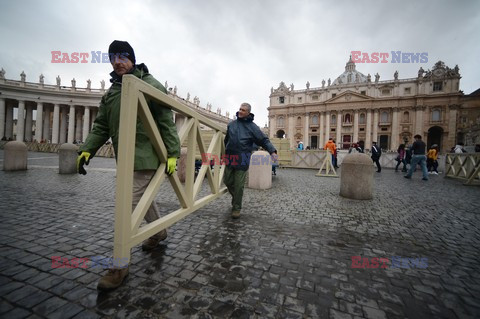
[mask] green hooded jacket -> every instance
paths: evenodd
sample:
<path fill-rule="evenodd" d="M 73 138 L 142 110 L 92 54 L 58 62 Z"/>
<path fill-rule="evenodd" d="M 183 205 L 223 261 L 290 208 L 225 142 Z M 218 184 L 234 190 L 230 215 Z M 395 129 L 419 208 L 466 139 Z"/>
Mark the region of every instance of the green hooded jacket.
<path fill-rule="evenodd" d="M 79 149 L 79 152 L 90 152 L 92 158 L 101 146 L 103 146 L 111 136 L 116 158 L 118 155 L 118 146 L 120 115 L 122 78 L 117 76 L 112 71 L 112 85 L 102 98 L 99 110 L 92 129 L 84 143 Z M 151 112 L 167 150 L 169 159 L 171 157 L 179 158 L 180 154 L 180 143 L 173 117 L 172 111 L 153 102 L 146 97 Z M 139 118 L 137 118 L 135 148 L 134 170 L 154 170 L 159 167 L 160 161 L 150 140 Z M 149 73 L 147 67 L 143 64 L 135 65 L 135 69 L 130 73 L 166 94 L 167 92 L 164 86 L 160 83 Z"/>

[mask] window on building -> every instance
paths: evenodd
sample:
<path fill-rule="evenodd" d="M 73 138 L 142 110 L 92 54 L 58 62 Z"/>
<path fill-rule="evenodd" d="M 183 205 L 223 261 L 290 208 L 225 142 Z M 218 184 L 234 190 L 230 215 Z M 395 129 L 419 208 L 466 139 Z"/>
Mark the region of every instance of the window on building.
<path fill-rule="evenodd" d="M 297 99 L 298 103 L 301 103 L 302 101 L 302 97 L 298 97 Z"/>
<path fill-rule="evenodd" d="M 442 81 L 437 81 L 439 82 L 434 82 L 433 87 L 433 91 L 435 92 L 444 90 L 443 89 L 443 85 Z"/>
<path fill-rule="evenodd" d="M 389 129 L 385 127 L 384 127 L 380 129 L 382 130 L 380 131 L 386 131 Z"/>
<path fill-rule="evenodd" d="M 383 111 L 385 112 L 381 112 L 380 117 L 380 122 L 383 123 L 388 123 L 389 121 L 389 116 L 388 112 L 387 112 Z"/>
<path fill-rule="evenodd" d="M 314 125 L 318 125 L 318 116 L 316 115 L 315 114 L 312 118 L 312 124 Z"/>
<path fill-rule="evenodd" d="M 334 92 L 332 95 L 332 97 L 333 99 L 336 95 Z"/>
<path fill-rule="evenodd" d="M 379 141 L 379 145 L 381 149 L 389 149 L 389 136 L 387 135 L 380 135 Z"/>
<path fill-rule="evenodd" d="M 277 127 L 282 128 L 284 127 L 284 117 L 281 116 L 277 118 Z"/>
<path fill-rule="evenodd" d="M 334 128 L 332 128 L 331 131 L 334 132 L 337 130 Z"/>
<path fill-rule="evenodd" d="M 336 115 L 332 115 L 331 118 L 330 124 L 331 123 L 332 124 L 336 124 Z"/>
<path fill-rule="evenodd" d="M 404 94 L 411 94 L 411 89 L 409 86 L 408 88 L 404 88 Z"/>
<path fill-rule="evenodd" d="M 365 131 L 365 128 L 360 128 L 359 131 Z"/>
<path fill-rule="evenodd" d="M 405 123 L 409 123 L 409 112 L 407 111 L 406 110 L 403 114 L 402 122 L 403 121 Z"/>
<path fill-rule="evenodd" d="M 366 116 L 365 113 L 361 113 L 359 117 L 359 124 L 365 124 L 366 120 Z"/>
<path fill-rule="evenodd" d="M 345 149 L 349 149 L 352 141 L 352 136 L 350 135 L 344 135 L 342 138 L 342 148 Z"/>
<path fill-rule="evenodd" d="M 281 96 L 280 98 L 279 96 L 279 102 L 280 104 L 284 104 L 285 102 L 285 97 Z"/>
<path fill-rule="evenodd" d="M 390 95 L 390 89 L 382 89 L 381 92 L 381 94 L 385 96 L 386 95 Z"/>
<path fill-rule="evenodd" d="M 436 109 L 435 108 L 432 112 L 431 117 L 432 117 L 432 121 L 440 121 L 441 119 L 441 114 L 440 110 Z"/>
<path fill-rule="evenodd" d="M 312 95 L 312 101 L 317 101 L 318 99 L 318 95 Z"/>
<path fill-rule="evenodd" d="M 362 96 L 363 95 L 366 95 L 366 91 L 361 91 Z"/>
<path fill-rule="evenodd" d="M 350 124 L 351 122 L 351 116 L 348 112 L 346 115 L 345 113 L 344 119 L 344 123 Z"/>
<path fill-rule="evenodd" d="M 297 117 L 297 122 L 296 120 L 297 123 L 296 124 L 297 126 L 301 126 L 302 125 L 301 121 L 302 123 L 301 118 L 302 117 Z"/>

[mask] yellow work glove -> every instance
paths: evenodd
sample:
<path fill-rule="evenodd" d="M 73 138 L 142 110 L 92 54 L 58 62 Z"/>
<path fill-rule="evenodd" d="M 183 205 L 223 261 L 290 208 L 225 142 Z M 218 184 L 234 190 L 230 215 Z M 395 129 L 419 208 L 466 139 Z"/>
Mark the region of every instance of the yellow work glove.
<path fill-rule="evenodd" d="M 84 164 L 88 165 L 91 154 L 88 152 L 81 152 L 81 153 L 77 158 L 77 171 L 79 174 L 86 175 L 87 173 L 83 166 L 84 166 Z"/>
<path fill-rule="evenodd" d="M 173 157 L 167 159 L 166 173 L 169 175 L 172 175 L 175 171 L 176 170 L 177 158 Z"/>

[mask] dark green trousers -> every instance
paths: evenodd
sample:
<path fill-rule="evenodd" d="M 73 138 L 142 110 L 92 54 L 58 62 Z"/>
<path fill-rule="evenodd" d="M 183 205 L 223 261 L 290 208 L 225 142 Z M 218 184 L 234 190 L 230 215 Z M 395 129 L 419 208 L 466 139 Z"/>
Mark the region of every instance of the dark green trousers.
<path fill-rule="evenodd" d="M 242 206 L 243 193 L 245 182 L 247 171 L 239 170 L 234 169 L 229 166 L 225 166 L 224 182 L 228 189 L 228 190 L 232 196 L 232 210 L 241 210 Z"/>

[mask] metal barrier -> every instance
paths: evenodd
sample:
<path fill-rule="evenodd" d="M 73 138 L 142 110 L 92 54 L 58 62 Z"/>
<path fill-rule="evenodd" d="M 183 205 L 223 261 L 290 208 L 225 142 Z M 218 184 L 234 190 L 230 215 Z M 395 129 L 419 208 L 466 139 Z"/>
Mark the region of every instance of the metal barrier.
<path fill-rule="evenodd" d="M 147 99 L 178 112 L 187 118 L 179 133 L 180 144 L 187 140 L 187 148 L 194 151 L 198 145 L 200 153 L 209 153 L 220 158 L 225 153 L 224 142 L 224 135 L 227 131 L 217 124 L 132 75 L 124 75 L 122 82 L 119 146 L 118 151 L 116 189 L 115 224 L 114 239 L 114 257 L 130 259 L 131 248 L 139 243 L 171 225 L 212 201 L 227 191 L 226 187 L 221 187 L 225 166 L 217 162 L 212 170 L 210 165 L 203 165 L 195 180 L 195 151 L 187 152 L 185 185 L 183 186 L 175 172 L 171 177 L 166 175 L 165 170 L 167 159 L 167 151 L 163 141 L 147 104 Z M 142 197 L 132 213 L 132 194 L 136 128 L 137 116 L 142 122 L 159 158 L 161 163 Z M 166 177 L 168 178 L 180 203 L 180 208 L 159 219 L 140 228 L 141 222 Z M 207 150 L 200 134 L 200 123 L 215 130 L 212 140 Z M 203 184 L 206 175 L 212 193 L 198 199 L 197 198 Z"/>
<path fill-rule="evenodd" d="M 465 181 L 464 185 L 473 185 L 478 184 L 480 180 L 480 153 L 465 153 L 459 154 L 451 153 L 447 153 L 445 160 L 445 177 L 457 178 Z"/>

